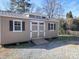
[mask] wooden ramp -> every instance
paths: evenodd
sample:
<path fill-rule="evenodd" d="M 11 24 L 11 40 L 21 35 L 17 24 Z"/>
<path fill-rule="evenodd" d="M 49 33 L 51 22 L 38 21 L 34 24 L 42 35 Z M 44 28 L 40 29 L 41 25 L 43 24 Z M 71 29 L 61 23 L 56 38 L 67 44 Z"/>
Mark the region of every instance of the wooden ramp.
<path fill-rule="evenodd" d="M 35 39 L 37 40 L 33 40 L 31 41 L 37 45 L 44 44 L 48 43 L 48 41 L 44 39 Z"/>

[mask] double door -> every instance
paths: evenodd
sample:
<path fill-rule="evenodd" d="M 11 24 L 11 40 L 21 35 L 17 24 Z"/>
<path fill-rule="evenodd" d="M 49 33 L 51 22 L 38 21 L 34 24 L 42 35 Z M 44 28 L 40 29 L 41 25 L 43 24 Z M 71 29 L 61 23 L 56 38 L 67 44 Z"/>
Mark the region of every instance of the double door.
<path fill-rule="evenodd" d="M 31 39 L 35 39 L 44 38 L 45 36 L 45 23 L 42 21 L 31 21 L 30 24 L 30 37 Z"/>

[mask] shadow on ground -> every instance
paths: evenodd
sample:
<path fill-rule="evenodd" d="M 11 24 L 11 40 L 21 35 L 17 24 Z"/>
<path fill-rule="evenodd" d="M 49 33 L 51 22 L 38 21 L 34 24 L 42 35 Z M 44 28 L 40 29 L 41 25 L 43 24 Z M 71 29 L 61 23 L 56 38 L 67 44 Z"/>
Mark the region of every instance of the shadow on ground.
<path fill-rule="evenodd" d="M 47 49 L 47 50 L 56 48 L 70 44 L 77 45 L 79 45 L 79 37 L 69 36 L 59 36 L 58 38 L 54 39 L 48 39 L 49 43 L 40 45 L 35 45 L 34 43 L 30 42 L 24 42 L 19 45 L 12 44 L 6 45 L 5 44 L 4 48 L 15 49 Z"/>

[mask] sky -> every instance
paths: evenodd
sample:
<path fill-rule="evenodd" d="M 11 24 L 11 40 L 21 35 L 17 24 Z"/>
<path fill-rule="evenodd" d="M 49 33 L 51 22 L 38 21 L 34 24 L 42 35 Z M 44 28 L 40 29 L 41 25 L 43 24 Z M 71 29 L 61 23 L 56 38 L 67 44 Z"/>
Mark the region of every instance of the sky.
<path fill-rule="evenodd" d="M 75 16 L 79 16 L 79 0 L 61 0 L 62 2 L 62 3 L 64 10 L 64 14 L 65 14 L 70 11 L 72 11 L 72 14 Z M 9 0 L 0 0 L 0 9 L 3 10 L 8 9 L 9 4 Z M 43 4 L 43 0 L 31 0 L 31 3 L 33 3 L 37 6 L 41 6 Z"/>

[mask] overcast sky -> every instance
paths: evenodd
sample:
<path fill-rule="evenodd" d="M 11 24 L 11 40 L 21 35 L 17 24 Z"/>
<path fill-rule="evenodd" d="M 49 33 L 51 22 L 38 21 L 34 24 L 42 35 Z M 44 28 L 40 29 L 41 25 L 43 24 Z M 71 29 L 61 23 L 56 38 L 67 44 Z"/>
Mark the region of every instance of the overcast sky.
<path fill-rule="evenodd" d="M 61 0 L 63 4 L 63 8 L 65 9 L 64 13 L 65 11 L 65 14 L 71 10 L 74 16 L 79 16 L 79 0 Z M 9 4 L 9 0 L 0 0 L 0 9 L 3 10 L 8 9 Z M 40 6 L 42 5 L 43 0 L 31 0 L 32 3 L 35 3 L 35 5 Z"/>

